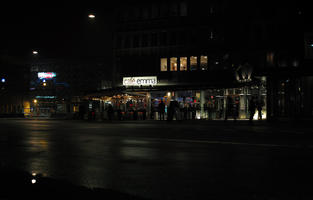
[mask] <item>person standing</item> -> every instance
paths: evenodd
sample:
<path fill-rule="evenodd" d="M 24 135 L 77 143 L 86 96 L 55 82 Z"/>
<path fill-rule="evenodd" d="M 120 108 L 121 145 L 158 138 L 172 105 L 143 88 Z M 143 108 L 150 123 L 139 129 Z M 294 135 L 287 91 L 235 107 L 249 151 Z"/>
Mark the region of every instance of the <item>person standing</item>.
<path fill-rule="evenodd" d="M 226 102 L 226 106 L 225 117 L 224 121 L 227 121 L 229 115 L 231 115 L 234 110 L 233 107 L 233 101 L 232 97 L 228 96 L 227 97 Z"/>
<path fill-rule="evenodd" d="M 164 120 L 165 106 L 164 102 L 161 100 L 158 107 L 159 115 L 159 120 Z"/>
<path fill-rule="evenodd" d="M 258 116 L 258 120 L 262 120 L 262 108 L 264 105 L 263 101 L 261 100 L 263 99 L 259 99 L 257 104 Z"/>
<path fill-rule="evenodd" d="M 249 102 L 249 110 L 248 108 L 250 116 L 249 117 L 249 121 L 252 122 L 254 114 L 255 114 L 256 106 L 255 98 L 252 96 Z"/>
<path fill-rule="evenodd" d="M 108 106 L 107 112 L 109 121 L 110 120 L 111 121 L 113 117 L 114 112 L 113 107 L 110 103 Z"/>

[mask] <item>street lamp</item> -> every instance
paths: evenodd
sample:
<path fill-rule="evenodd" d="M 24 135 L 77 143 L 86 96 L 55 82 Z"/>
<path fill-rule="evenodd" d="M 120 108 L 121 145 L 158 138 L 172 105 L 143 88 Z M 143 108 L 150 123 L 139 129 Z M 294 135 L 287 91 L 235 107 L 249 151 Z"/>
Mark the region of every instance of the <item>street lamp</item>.
<path fill-rule="evenodd" d="M 7 82 L 6 81 L 5 78 L 2 78 L 1 81 L 3 83 Z"/>
<path fill-rule="evenodd" d="M 38 53 L 39 52 L 35 50 L 31 52 L 34 54 L 32 55 L 37 55 Z"/>
<path fill-rule="evenodd" d="M 37 99 L 35 99 L 32 101 L 36 104 L 38 102 Z"/>
<path fill-rule="evenodd" d="M 88 17 L 90 19 L 94 19 L 96 17 L 95 14 L 89 14 Z"/>

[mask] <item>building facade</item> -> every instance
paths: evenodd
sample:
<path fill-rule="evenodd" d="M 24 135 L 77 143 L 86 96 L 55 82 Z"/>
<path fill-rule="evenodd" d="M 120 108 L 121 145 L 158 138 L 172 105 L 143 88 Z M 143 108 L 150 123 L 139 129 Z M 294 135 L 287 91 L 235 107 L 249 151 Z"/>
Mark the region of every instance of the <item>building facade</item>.
<path fill-rule="evenodd" d="M 75 118 L 79 111 L 79 108 L 84 109 L 88 107 L 88 100 L 86 94 L 110 87 L 112 87 L 110 70 L 108 68 L 108 63 L 103 60 L 95 58 L 91 60 L 73 59 L 33 59 L 30 63 L 30 69 L 29 96 L 31 100 L 31 116 L 42 117 L 56 117 Z"/>
<path fill-rule="evenodd" d="M 178 101 L 180 111 L 186 110 L 186 107 L 196 111 L 191 118 L 206 119 L 224 119 L 229 117 L 245 119 L 249 118 L 249 102 L 252 96 L 261 104 L 263 119 L 294 115 L 301 108 L 290 108 L 298 105 L 298 100 L 291 101 L 286 99 L 301 98 L 288 87 L 297 88 L 300 79 L 301 55 L 298 50 L 302 48 L 301 35 L 297 26 L 299 19 L 297 9 L 286 4 L 282 6 L 274 3 L 244 1 L 240 2 L 225 1 L 215 1 L 203 2 L 184 0 L 186 1 L 158 1 L 127 3 L 120 2 L 115 8 L 114 47 L 114 80 L 115 87 L 123 88 L 125 92 L 134 92 L 144 96 L 146 110 L 150 113 L 157 109 L 158 103 L 163 100 L 168 107 L 172 99 Z M 140 84 L 150 78 L 157 80 L 156 84 Z M 139 83 L 132 84 L 130 79 L 139 80 Z M 128 104 L 124 97 L 119 104 Z M 228 104 L 232 105 L 232 112 L 228 112 Z M 123 106 L 125 113 L 130 108 Z M 293 31 L 287 30 L 294 25 Z M 288 94 L 283 92 L 282 90 L 288 90 Z M 135 109 L 134 103 L 129 103 Z M 231 99 L 230 104 L 226 99 Z M 253 117 L 257 118 L 258 113 Z"/>

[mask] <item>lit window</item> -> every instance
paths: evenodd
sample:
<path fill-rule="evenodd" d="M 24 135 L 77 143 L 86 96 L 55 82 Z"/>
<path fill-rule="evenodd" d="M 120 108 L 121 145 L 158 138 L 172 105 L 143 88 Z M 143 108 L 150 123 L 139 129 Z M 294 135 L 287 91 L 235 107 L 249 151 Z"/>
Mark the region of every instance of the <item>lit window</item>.
<path fill-rule="evenodd" d="M 187 71 L 187 57 L 180 57 L 180 71 Z"/>
<path fill-rule="evenodd" d="M 167 58 L 161 58 L 160 66 L 160 70 L 163 71 L 167 71 Z"/>
<path fill-rule="evenodd" d="M 208 60 L 207 56 L 201 56 L 200 59 L 200 66 L 201 70 L 207 70 L 208 68 Z"/>
<path fill-rule="evenodd" d="M 172 57 L 171 59 L 170 57 L 170 71 L 177 71 L 177 58 L 176 57 Z"/>
<path fill-rule="evenodd" d="M 272 52 L 268 52 L 270 53 L 267 53 L 266 59 L 268 64 L 273 65 L 274 63 L 274 53 Z"/>
<path fill-rule="evenodd" d="M 213 31 L 210 31 L 210 33 L 209 37 L 211 40 L 214 39 L 215 36 L 214 35 Z"/>
<path fill-rule="evenodd" d="M 197 70 L 197 56 L 191 56 L 190 59 L 190 70 L 192 71 Z"/>

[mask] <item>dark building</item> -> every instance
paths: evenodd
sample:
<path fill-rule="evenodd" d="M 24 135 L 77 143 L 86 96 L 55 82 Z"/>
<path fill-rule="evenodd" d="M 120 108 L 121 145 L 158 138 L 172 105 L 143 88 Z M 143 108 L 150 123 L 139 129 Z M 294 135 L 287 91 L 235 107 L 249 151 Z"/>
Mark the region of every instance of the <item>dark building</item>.
<path fill-rule="evenodd" d="M 34 59 L 31 63 L 30 72 L 31 76 L 29 97 L 33 99 L 32 103 L 34 110 L 34 116 L 59 116 L 70 117 L 79 110 L 79 106 L 86 104 L 88 99 L 84 99 L 85 95 L 91 92 L 111 87 L 111 71 L 109 68 L 109 62 L 105 60 L 93 58 L 84 60 L 82 59 Z"/>
<path fill-rule="evenodd" d="M 90 13 L 96 14 L 95 20 L 87 18 L 88 12 L 84 9 L 77 9 L 70 13 L 66 8 L 58 10 L 53 8 L 40 9 L 42 13 L 40 21 L 33 13 L 23 20 L 15 19 L 20 24 L 8 23 L 6 29 L 15 30 L 5 35 L 12 40 L 3 39 L 3 48 L 11 51 L 28 52 L 26 66 L 30 73 L 27 79 L 30 84 L 28 89 L 30 108 L 34 110 L 36 104 L 41 113 L 59 113 L 71 113 L 79 111 L 78 107 L 82 104 L 90 110 L 98 110 L 102 114 L 108 104 L 113 104 L 117 117 L 134 118 L 135 111 L 139 111 L 141 118 L 145 113 L 151 118 L 157 118 L 158 105 L 160 101 L 165 102 L 165 114 L 169 111 L 170 104 L 174 99 L 178 104 L 176 119 L 193 118 L 205 119 L 248 118 L 250 101 L 253 97 L 261 104 L 263 119 L 311 117 L 313 112 L 312 93 L 312 46 L 313 42 L 311 24 L 307 9 L 296 3 L 286 2 L 213 0 L 208 2 L 186 0 L 178 1 L 148 1 L 125 2 L 117 0 L 115 4 L 102 9 L 89 9 Z M 28 28 L 33 30 L 20 38 L 18 32 Z M 34 56 L 30 52 L 37 49 L 40 53 Z M 26 21 L 35 21 L 28 27 Z M 60 14 L 55 17 L 55 10 Z M 41 34 L 33 34 L 36 30 Z M 42 79 L 41 75 L 48 76 Z M 259 117 L 257 112 L 254 117 Z M 23 48 L 17 48 L 22 44 Z"/>
<path fill-rule="evenodd" d="M 106 7 L 97 10 L 96 13 L 94 8 L 77 7 L 70 9 L 66 7 L 49 7 L 22 9 L 14 7 L 14 12 L 11 12 L 13 7 L 7 7 L 1 13 L 1 23 L 3 32 L 0 49 L 7 53 L 1 53 L 1 57 L 10 57 L 15 56 L 7 62 L 10 64 L 1 64 L 1 71 L 11 71 L 15 74 L 17 82 L 13 82 L 18 86 L 10 90 L 13 96 L 19 96 L 20 98 L 27 99 L 26 106 L 31 116 L 53 116 L 58 115 L 69 116 L 76 112 L 80 104 L 86 104 L 84 98 L 87 93 L 111 87 L 112 78 L 112 35 L 110 17 L 110 9 Z M 23 66 L 23 71 L 12 67 L 18 61 L 19 66 Z M 11 101 L 8 95 L 2 95 L 1 100 Z M 5 84 L 12 84 L 12 75 Z M 88 18 L 89 13 L 95 15 L 95 18 Z M 11 112 L 11 106 L 7 106 L 5 110 Z M 21 79 L 20 76 L 26 76 L 28 79 Z"/>
<path fill-rule="evenodd" d="M 226 115 L 231 115 L 235 118 L 248 118 L 248 110 L 250 97 L 254 95 L 259 102 L 263 102 L 262 108 L 263 118 L 291 117 L 302 114 L 306 109 L 299 101 L 306 101 L 298 86 L 303 78 L 303 33 L 301 25 L 301 7 L 286 2 L 282 4 L 269 1 L 210 1 L 206 2 L 185 0 L 183 1 L 155 1 L 119 2 L 115 8 L 114 45 L 114 84 L 125 92 L 139 97 L 148 111 L 157 110 L 157 102 L 164 101 L 168 107 L 172 99 L 179 102 L 181 113 L 185 107 L 196 110 L 195 118 L 225 119 Z M 112 101 L 117 102 L 117 107 L 124 103 L 123 110 L 127 111 L 130 104 L 135 109 L 137 100 L 123 96 Z M 231 113 L 227 112 L 227 96 L 233 100 L 233 108 Z"/>
<path fill-rule="evenodd" d="M 30 78 L 29 75 L 29 68 L 26 67 L 23 62 L 23 59 L 14 55 L 10 55 L 7 51 L 2 51 L 0 58 L 0 117 L 24 117 L 24 113 L 29 113 L 30 109 L 28 95 L 28 86 Z"/>

